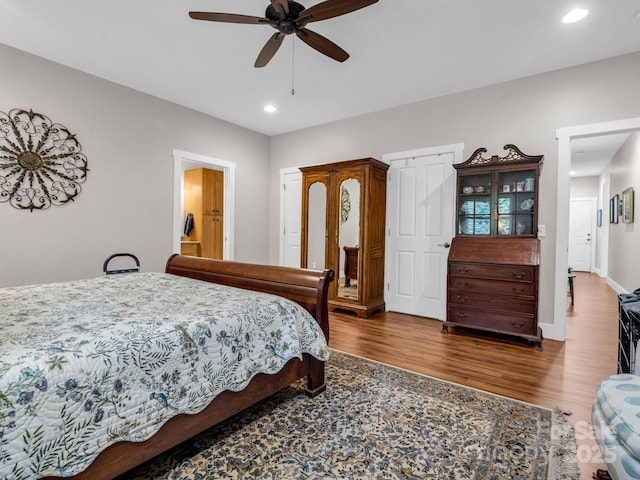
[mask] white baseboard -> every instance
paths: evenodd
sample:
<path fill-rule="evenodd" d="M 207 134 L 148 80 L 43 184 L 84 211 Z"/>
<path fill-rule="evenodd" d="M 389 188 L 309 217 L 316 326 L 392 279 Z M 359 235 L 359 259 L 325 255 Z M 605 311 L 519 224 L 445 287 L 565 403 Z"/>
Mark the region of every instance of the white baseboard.
<path fill-rule="evenodd" d="M 607 278 L 607 284 L 618 294 L 625 293 L 629 293 L 629 292 L 625 290 L 625 289 L 610 278 Z"/>
<path fill-rule="evenodd" d="M 542 330 L 543 338 L 548 339 L 562 341 L 566 339 L 561 336 L 556 334 L 556 329 L 554 324 L 539 323 L 539 326 Z"/>

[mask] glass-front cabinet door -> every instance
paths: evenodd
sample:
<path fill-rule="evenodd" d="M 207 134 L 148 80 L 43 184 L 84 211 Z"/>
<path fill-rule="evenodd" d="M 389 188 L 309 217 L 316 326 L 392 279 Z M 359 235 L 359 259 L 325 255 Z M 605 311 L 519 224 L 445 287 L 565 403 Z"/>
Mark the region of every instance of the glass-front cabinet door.
<path fill-rule="evenodd" d="M 497 205 L 497 227 L 496 231 L 498 236 L 511 235 L 534 235 L 534 213 L 536 182 L 535 170 L 528 170 L 524 171 L 504 172 L 498 173 Z"/>
<path fill-rule="evenodd" d="M 479 175 L 469 175 L 461 176 L 458 195 L 458 234 L 491 236 L 492 210 L 492 174 L 481 174 Z"/>
<path fill-rule="evenodd" d="M 537 211 L 539 171 L 543 156 L 530 156 L 523 154 L 514 145 L 506 145 L 508 153 L 505 157 L 492 156 L 489 160 L 481 156 L 485 149 L 478 149 L 467 162 L 453 166 L 458 170 L 457 181 L 457 218 L 456 235 L 467 236 L 506 237 L 537 237 Z"/>

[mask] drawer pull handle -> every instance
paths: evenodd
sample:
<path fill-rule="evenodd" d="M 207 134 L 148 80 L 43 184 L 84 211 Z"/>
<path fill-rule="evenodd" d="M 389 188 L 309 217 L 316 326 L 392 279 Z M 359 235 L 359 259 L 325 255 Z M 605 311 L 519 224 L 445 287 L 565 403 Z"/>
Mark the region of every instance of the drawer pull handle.
<path fill-rule="evenodd" d="M 468 273 L 468 269 L 464 268 L 459 268 L 458 270 L 458 274 L 459 273 L 465 274 Z"/>
<path fill-rule="evenodd" d="M 519 280 L 524 278 L 526 274 L 527 273 L 523 272 L 519 274 L 515 273 L 512 273 L 512 274 L 514 278 Z"/>
<path fill-rule="evenodd" d="M 513 292 L 516 293 L 523 293 L 525 290 L 525 288 L 519 288 L 513 287 Z"/>
<path fill-rule="evenodd" d="M 467 318 L 468 316 L 468 314 L 459 312 L 456 312 L 456 316 L 464 318 Z"/>
<path fill-rule="evenodd" d="M 457 295 L 456 297 L 458 301 L 466 302 L 468 300 L 468 296 L 462 295 Z"/>
<path fill-rule="evenodd" d="M 524 322 L 519 322 L 511 321 L 511 325 L 517 328 L 522 328 L 524 326 Z"/>

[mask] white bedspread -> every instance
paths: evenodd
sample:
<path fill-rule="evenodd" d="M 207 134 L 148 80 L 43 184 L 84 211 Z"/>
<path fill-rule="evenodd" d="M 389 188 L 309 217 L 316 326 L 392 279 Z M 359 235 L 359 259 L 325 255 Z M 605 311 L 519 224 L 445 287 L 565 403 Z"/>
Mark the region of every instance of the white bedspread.
<path fill-rule="evenodd" d="M 0 479 L 24 479 L 52 475 L 68 476 L 83 471 L 106 446 L 121 440 L 142 441 L 154 434 L 169 418 L 181 413 L 198 413 L 222 390 L 242 390 L 257 373 L 276 373 L 289 360 L 306 352 L 322 360 L 328 359 L 328 348 L 321 329 L 308 312 L 295 303 L 283 298 L 160 273 L 139 273 L 52 284 L 0 289 Z"/>

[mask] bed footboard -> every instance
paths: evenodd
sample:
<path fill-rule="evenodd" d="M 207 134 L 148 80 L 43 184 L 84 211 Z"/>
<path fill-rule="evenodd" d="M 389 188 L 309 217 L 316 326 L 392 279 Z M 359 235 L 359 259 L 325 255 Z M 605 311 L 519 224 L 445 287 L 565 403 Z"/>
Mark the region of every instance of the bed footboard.
<path fill-rule="evenodd" d="M 329 283 L 335 278 L 332 270 L 319 271 L 277 266 L 267 266 L 221 260 L 217 260 L 173 254 L 167 261 L 165 272 L 215 283 L 269 293 L 285 297 L 298 303 L 308 310 L 320 325 L 328 342 L 329 338 L 329 330 L 327 300 Z"/>
<path fill-rule="evenodd" d="M 301 305 L 311 313 L 320 326 L 328 342 L 330 333 L 329 328 L 327 300 L 329 283 L 335 278 L 332 270 L 321 271 L 277 266 L 268 266 L 221 260 L 217 260 L 173 254 L 168 260 L 165 269 L 166 273 L 242 288 L 274 294 L 287 298 Z M 324 363 L 311 357 L 307 377 L 307 395 L 313 397 L 326 389 L 324 377 Z"/>
<path fill-rule="evenodd" d="M 302 360 L 295 358 L 289 361 L 280 372 L 271 375 L 259 374 L 253 378 L 245 389 L 239 392 L 226 391 L 219 395 L 201 412 L 195 415 L 180 415 L 170 420 L 152 437 L 146 441 L 138 443 L 121 442 L 111 446 L 101 453 L 88 469 L 72 478 L 76 479 L 107 480 L 121 474 L 226 419 L 302 378 L 307 377 L 306 395 L 314 396 L 325 390 L 324 363 L 308 354 L 303 354 Z M 318 323 L 328 341 L 329 333 L 327 298 L 329 283 L 335 278 L 332 270 L 316 271 L 276 266 L 265 266 L 176 255 L 172 255 L 167 261 L 165 272 L 172 274 L 220 284 L 278 295 L 294 301 L 309 311 Z"/>

